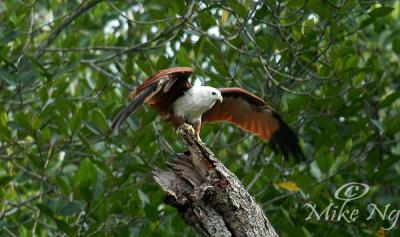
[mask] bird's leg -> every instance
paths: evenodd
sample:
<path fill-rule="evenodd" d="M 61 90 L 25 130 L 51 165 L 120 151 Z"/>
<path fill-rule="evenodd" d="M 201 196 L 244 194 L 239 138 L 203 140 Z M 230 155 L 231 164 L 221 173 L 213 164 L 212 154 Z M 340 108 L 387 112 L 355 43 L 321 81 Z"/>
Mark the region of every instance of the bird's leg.
<path fill-rule="evenodd" d="M 198 120 L 194 125 L 195 134 L 196 134 L 198 140 L 202 143 L 203 143 L 200 137 L 201 121 L 202 120 Z"/>

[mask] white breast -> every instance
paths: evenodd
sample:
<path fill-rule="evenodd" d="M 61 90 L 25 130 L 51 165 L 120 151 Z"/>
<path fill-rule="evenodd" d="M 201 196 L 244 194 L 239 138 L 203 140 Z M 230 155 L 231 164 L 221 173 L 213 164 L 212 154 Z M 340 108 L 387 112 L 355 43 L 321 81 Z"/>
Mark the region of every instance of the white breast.
<path fill-rule="evenodd" d="M 194 86 L 188 90 L 180 97 L 174 102 L 173 106 L 173 110 L 175 115 L 183 118 L 188 122 L 192 124 L 196 123 L 197 121 L 201 120 L 202 114 L 209 110 L 215 104 L 216 100 L 214 97 L 210 96 L 211 94 L 210 88 L 216 90 L 215 88 L 202 86 Z"/>

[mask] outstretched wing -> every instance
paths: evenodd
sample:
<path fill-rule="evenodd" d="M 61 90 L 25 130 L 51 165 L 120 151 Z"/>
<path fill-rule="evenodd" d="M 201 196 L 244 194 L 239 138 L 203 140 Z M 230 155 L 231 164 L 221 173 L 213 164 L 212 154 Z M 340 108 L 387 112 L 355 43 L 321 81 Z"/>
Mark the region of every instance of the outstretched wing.
<path fill-rule="evenodd" d="M 202 122 L 212 122 L 223 121 L 232 123 L 247 131 L 255 134 L 265 140 L 271 141 L 272 146 L 274 150 L 281 150 L 286 159 L 290 152 L 296 160 L 300 160 L 305 158 L 301 149 L 298 143 L 298 138 L 292 129 L 282 120 L 280 116 L 261 99 L 253 94 L 241 88 L 220 88 L 223 99 L 223 103 L 217 103 L 208 111 L 202 116 Z"/>
<path fill-rule="evenodd" d="M 129 105 L 122 109 L 114 119 L 111 127 L 112 131 L 118 129 L 122 123 L 126 120 L 131 113 L 133 113 L 145 103 L 148 103 L 156 108 L 159 113 L 166 113 L 170 106 L 176 98 L 183 94 L 185 90 L 189 89 L 192 85 L 187 81 L 192 72 L 192 69 L 188 67 L 177 67 L 159 71 L 149 78 L 131 94 L 132 100 Z"/>

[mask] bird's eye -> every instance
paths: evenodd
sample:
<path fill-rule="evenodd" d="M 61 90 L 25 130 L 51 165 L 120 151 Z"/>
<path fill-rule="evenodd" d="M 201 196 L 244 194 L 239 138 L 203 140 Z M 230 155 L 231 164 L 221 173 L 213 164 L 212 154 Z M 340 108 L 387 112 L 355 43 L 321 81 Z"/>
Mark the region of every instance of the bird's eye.
<path fill-rule="evenodd" d="M 216 95 L 216 92 L 212 92 L 212 95 Z"/>

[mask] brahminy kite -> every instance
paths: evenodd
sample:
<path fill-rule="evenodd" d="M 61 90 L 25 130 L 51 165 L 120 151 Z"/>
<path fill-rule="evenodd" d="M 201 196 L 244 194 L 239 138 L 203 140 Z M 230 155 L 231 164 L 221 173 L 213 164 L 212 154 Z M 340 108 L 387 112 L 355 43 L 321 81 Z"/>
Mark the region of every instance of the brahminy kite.
<path fill-rule="evenodd" d="M 222 121 L 232 123 L 246 131 L 256 134 L 263 139 L 271 142 L 272 147 L 275 151 L 280 150 L 286 159 L 291 154 L 297 160 L 305 158 L 299 145 L 297 136 L 293 131 L 281 118 L 278 114 L 261 99 L 255 95 L 241 88 L 215 88 L 207 86 L 192 86 L 188 79 L 192 73 L 192 69 L 188 67 L 176 67 L 159 71 L 149 78 L 132 93 L 132 102 L 121 111 L 117 115 L 112 124 L 112 130 L 118 129 L 131 113 L 135 112 L 139 108 L 145 103 L 149 104 L 176 128 L 185 123 L 191 124 L 195 129 L 197 136 L 200 136 L 201 122 L 217 122 Z"/>

